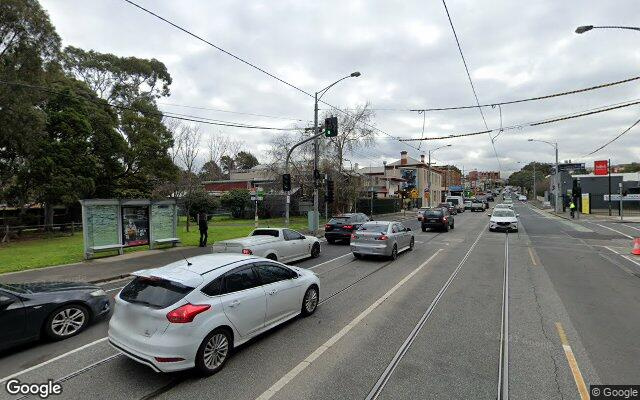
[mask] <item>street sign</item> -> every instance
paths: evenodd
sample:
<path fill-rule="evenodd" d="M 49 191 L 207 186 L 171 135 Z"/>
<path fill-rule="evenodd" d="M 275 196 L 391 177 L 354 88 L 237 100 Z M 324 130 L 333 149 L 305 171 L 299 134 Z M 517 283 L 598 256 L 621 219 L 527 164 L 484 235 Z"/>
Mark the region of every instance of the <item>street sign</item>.
<path fill-rule="evenodd" d="M 640 194 L 628 194 L 625 196 L 623 196 L 622 201 L 640 201 Z M 620 194 L 612 194 L 611 197 L 611 201 L 620 201 Z M 609 201 L 609 195 L 605 193 L 604 197 L 604 201 Z"/>
<path fill-rule="evenodd" d="M 419 194 L 417 190 L 415 188 L 410 191 L 410 198 L 414 199 L 418 199 L 419 198 Z"/>
<path fill-rule="evenodd" d="M 581 170 L 585 170 L 585 163 L 567 163 L 563 164 L 559 164 L 558 167 L 559 171 L 570 171 Z"/>
<path fill-rule="evenodd" d="M 608 173 L 608 160 L 596 160 L 598 161 L 594 161 L 594 174 L 597 175 L 607 175 Z"/>
<path fill-rule="evenodd" d="M 264 199 L 264 189 L 262 188 L 254 188 L 250 193 L 251 197 L 251 201 L 263 201 Z"/>

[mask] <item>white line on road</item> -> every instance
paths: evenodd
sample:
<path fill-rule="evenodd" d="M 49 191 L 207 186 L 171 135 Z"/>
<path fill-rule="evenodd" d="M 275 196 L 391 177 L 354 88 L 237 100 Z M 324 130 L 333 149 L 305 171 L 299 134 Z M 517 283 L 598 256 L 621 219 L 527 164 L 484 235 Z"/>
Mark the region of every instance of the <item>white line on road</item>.
<path fill-rule="evenodd" d="M 631 236 L 619 231 L 609 227 L 605 226 L 601 224 L 595 223 L 590 221 L 586 221 L 596 225 L 597 225 L 603 228 L 610 230 L 628 238 L 632 239 L 635 238 Z"/>
<path fill-rule="evenodd" d="M 632 258 L 629 257 L 629 256 L 619 253 L 613 249 L 607 246 L 601 246 L 603 247 L 614 253 L 639 266 L 640 266 L 640 262 L 637 261 Z M 629 271 L 626 271 L 633 275 L 635 275 L 633 272 Z"/>
<path fill-rule="evenodd" d="M 419 266 L 406 276 L 393 287 L 372 304 L 338 332 L 303 360 L 258 397 L 256 400 L 265 400 L 269 399 L 273 396 L 287 384 L 336 343 L 363 319 L 368 315 L 422 269 L 438 255 L 444 249 L 438 249 L 435 253 Z"/>
<path fill-rule="evenodd" d="M 15 373 L 4 378 L 0 379 L 0 384 L 8 380 L 23 374 L 29 372 L 46 365 L 58 360 L 75 353 L 85 349 L 99 343 L 106 341 L 109 338 L 104 337 L 75 349 L 33 366 Z"/>
<path fill-rule="evenodd" d="M 343 258 L 353 254 L 350 252 L 345 254 L 334 258 L 316 265 L 315 265 L 308 268 L 305 268 L 310 270 L 318 267 L 329 263 L 341 258 Z"/>

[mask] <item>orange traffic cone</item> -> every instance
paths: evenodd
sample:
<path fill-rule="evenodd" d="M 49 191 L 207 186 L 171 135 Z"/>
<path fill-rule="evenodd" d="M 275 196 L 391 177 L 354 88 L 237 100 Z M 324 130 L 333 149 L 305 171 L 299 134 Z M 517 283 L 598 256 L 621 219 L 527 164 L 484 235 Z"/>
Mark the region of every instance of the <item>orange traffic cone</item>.
<path fill-rule="evenodd" d="M 640 255 L 640 238 L 635 238 L 633 241 L 633 248 L 631 252 L 632 254 L 636 255 Z"/>

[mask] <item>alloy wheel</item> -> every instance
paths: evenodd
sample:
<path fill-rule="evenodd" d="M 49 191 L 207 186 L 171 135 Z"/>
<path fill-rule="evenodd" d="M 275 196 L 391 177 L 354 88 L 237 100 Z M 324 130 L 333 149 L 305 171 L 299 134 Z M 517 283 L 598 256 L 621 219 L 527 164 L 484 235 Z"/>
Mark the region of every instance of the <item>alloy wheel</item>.
<path fill-rule="evenodd" d="M 312 288 L 308 290 L 306 295 L 305 298 L 305 304 L 304 302 L 305 309 L 307 313 L 312 313 L 315 309 L 317 307 L 318 301 L 318 295 L 317 290 L 316 290 Z"/>
<path fill-rule="evenodd" d="M 63 337 L 72 335 L 76 333 L 84 326 L 86 320 L 86 316 L 82 309 L 74 307 L 69 307 L 60 311 L 54 315 L 51 321 L 51 331 L 56 335 Z"/>
<path fill-rule="evenodd" d="M 215 369 L 222 365 L 226 359 L 229 351 L 229 343 L 226 335 L 222 333 L 217 333 L 210 338 L 205 347 L 203 354 L 204 364 L 210 369 Z"/>

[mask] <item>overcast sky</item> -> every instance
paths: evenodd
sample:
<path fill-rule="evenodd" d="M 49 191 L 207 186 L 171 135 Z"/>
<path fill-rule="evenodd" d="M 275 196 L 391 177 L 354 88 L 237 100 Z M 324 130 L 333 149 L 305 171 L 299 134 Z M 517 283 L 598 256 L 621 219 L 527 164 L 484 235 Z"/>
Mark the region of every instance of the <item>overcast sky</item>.
<path fill-rule="evenodd" d="M 336 106 L 351 107 L 369 101 L 374 109 L 396 109 L 472 105 L 475 101 L 441 0 L 367 1 L 235 1 L 137 0 L 140 4 L 311 93 L 356 70 L 363 76 L 339 83 L 323 99 Z M 492 103 L 581 88 L 640 75 L 640 32 L 627 30 L 594 30 L 581 35 L 573 33 L 577 25 L 640 25 L 640 2 L 636 0 L 601 1 L 513 0 L 447 0 L 447 4 L 455 26 L 481 103 Z M 170 97 L 159 102 L 291 118 L 295 120 L 261 117 L 161 105 L 163 110 L 266 126 L 287 127 L 299 120 L 313 120 L 313 99 L 249 67 L 120 0 L 40 0 L 65 44 L 125 56 L 155 58 L 165 63 L 173 79 Z M 640 104 L 622 109 L 549 125 L 505 131 L 494 143 L 504 171 L 520 169 L 519 162 L 552 162 L 554 149 L 543 143 L 527 143 L 528 138 L 558 141 L 561 159 L 576 160 L 620 133 L 640 117 Z M 453 146 L 436 152 L 433 158 L 469 169 L 497 169 L 498 165 L 488 135 L 422 143 L 421 152 L 380 133 L 374 146 L 350 157 L 365 165 L 397 160 L 402 149 L 417 159 L 423 150 L 449 144 Z M 502 107 L 503 127 L 544 119 L 640 98 L 640 82 L 550 100 Z M 485 129 L 478 109 L 457 111 L 427 113 L 425 136 L 432 137 Z M 374 125 L 395 137 L 409 138 L 421 136 L 422 116 L 415 112 L 378 110 Z M 611 158 L 613 163 L 640 161 L 640 125 L 594 156 L 578 159 L 592 166 L 593 160 Z M 202 126 L 205 136 L 217 131 L 245 140 L 247 149 L 264 159 L 263 154 L 275 132 Z M 499 109 L 485 108 L 488 128 L 500 128 Z"/>

